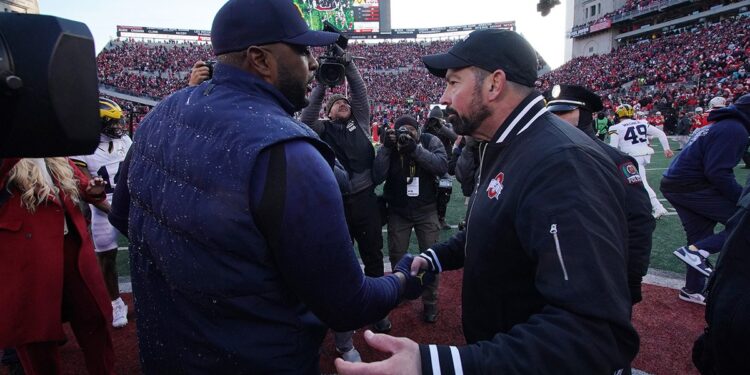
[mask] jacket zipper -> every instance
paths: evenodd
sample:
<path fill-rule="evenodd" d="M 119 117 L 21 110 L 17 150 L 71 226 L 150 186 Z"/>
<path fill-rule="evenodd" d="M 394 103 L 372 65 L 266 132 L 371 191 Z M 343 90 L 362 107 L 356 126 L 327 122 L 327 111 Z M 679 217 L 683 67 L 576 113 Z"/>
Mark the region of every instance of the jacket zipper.
<path fill-rule="evenodd" d="M 465 238 L 466 238 L 464 252 L 465 250 L 464 256 L 467 257 L 468 239 L 469 223 L 471 215 L 472 210 L 477 198 L 478 189 L 481 181 L 482 170 L 483 164 L 483 160 L 486 153 L 486 149 L 489 143 L 484 143 L 484 150 L 481 149 L 482 144 L 479 145 L 480 149 L 480 156 L 479 173 L 477 177 L 475 185 L 475 189 L 471 205 L 468 212 L 467 218 Z"/>
<path fill-rule="evenodd" d="M 551 224 L 550 231 L 552 235 L 554 240 L 558 258 L 563 271 L 564 276 L 564 280 L 568 281 L 569 279 L 566 267 L 563 258 L 559 241 L 558 234 L 557 224 Z M 468 223 L 467 226 L 468 228 Z"/>

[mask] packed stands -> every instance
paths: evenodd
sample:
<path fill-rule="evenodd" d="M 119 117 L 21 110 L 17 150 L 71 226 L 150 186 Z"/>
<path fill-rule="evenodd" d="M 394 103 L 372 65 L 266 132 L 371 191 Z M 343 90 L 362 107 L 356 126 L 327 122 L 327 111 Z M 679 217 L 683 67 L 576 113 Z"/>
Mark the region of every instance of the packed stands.
<path fill-rule="evenodd" d="M 750 84 L 748 53 L 750 48 L 750 19 L 739 16 L 712 23 L 699 24 L 674 30 L 660 38 L 631 41 L 609 54 L 575 58 L 559 68 L 540 77 L 537 85 L 541 91 L 556 83 L 580 84 L 597 90 L 605 99 L 606 106 L 613 107 L 623 102 L 634 104 L 646 111 L 667 111 L 666 116 L 676 116 L 679 111 L 690 111 L 699 106 L 705 107 L 712 97 L 722 95 L 730 99 L 747 92 Z M 393 43 L 351 43 L 348 52 L 357 58 L 356 63 L 367 85 L 371 103 L 373 122 L 391 122 L 400 115 L 407 113 L 423 117 L 431 103 L 437 103 L 444 87 L 443 81 L 427 73 L 420 60 L 420 56 L 446 50 L 454 41 L 445 40 L 426 42 L 404 41 Z M 113 42 L 98 55 L 99 77 L 101 84 L 110 89 L 131 95 L 158 100 L 173 92 L 186 86 L 190 68 L 196 60 L 212 58 L 209 45 L 196 43 L 150 43 L 130 41 Z M 345 87 L 338 87 L 333 92 L 344 92 Z M 320 49 L 313 52 L 319 55 L 325 51 Z M 141 107 L 138 111 L 138 118 L 143 116 Z"/>
<path fill-rule="evenodd" d="M 712 97 L 722 95 L 732 98 L 746 92 L 750 79 L 746 72 L 750 66 L 747 56 L 750 45 L 750 19 L 743 17 L 727 18 L 717 23 L 699 25 L 679 30 L 657 39 L 644 39 L 622 47 L 608 54 L 574 58 L 554 71 L 540 77 L 540 88 L 547 89 L 553 84 L 562 82 L 587 86 L 606 96 L 611 96 L 616 101 L 637 101 L 647 97 L 656 98 L 657 102 L 663 98 L 672 108 L 690 110 L 697 106 L 705 106 Z"/>

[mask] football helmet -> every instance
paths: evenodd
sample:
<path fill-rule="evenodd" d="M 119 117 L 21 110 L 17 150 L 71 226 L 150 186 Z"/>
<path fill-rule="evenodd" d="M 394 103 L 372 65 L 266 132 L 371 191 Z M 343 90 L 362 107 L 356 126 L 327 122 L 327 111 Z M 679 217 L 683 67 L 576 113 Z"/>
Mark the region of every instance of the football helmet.
<path fill-rule="evenodd" d="M 111 138 L 121 138 L 124 134 L 124 130 L 121 125 L 121 123 L 123 112 L 120 106 L 112 100 L 106 98 L 100 97 L 99 101 L 100 117 L 102 125 L 101 133 Z"/>
<path fill-rule="evenodd" d="M 632 106 L 628 104 L 622 104 L 616 108 L 615 112 L 619 118 L 631 118 L 634 116 L 634 112 L 635 112 Z"/>
<path fill-rule="evenodd" d="M 717 96 L 710 100 L 709 105 L 709 109 L 723 108 L 726 107 L 726 102 L 727 102 L 725 98 L 720 96 Z"/>

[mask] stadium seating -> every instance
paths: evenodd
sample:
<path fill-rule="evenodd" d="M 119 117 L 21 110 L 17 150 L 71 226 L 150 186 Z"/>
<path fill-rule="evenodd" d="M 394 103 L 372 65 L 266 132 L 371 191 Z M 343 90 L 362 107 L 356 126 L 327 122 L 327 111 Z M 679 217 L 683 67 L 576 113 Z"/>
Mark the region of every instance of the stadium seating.
<path fill-rule="evenodd" d="M 750 22 L 748 18 L 738 16 L 713 24 L 703 24 L 675 30 L 670 34 L 654 39 L 645 39 L 622 46 L 609 54 L 576 58 L 539 78 L 538 89 L 545 90 L 555 83 L 581 84 L 597 91 L 605 98 L 605 104 L 611 107 L 623 102 L 641 105 L 645 111 L 659 109 L 690 110 L 697 106 L 705 106 L 712 97 L 722 95 L 730 99 L 747 92 L 750 85 L 748 50 L 750 46 Z M 438 102 L 445 83 L 427 73 L 420 60 L 420 56 L 447 50 L 455 41 L 442 40 L 425 42 L 405 41 L 393 43 L 350 43 L 349 52 L 354 56 L 367 85 L 371 103 L 373 122 L 391 122 L 400 115 L 407 113 L 424 118 L 430 104 Z M 100 83 L 109 89 L 136 96 L 158 100 L 186 86 L 190 68 L 197 59 L 205 60 L 212 57 L 210 45 L 194 43 L 150 43 L 127 40 L 113 42 L 97 56 Z M 325 50 L 317 48 L 314 53 L 319 56 Z M 339 87 L 331 91 L 342 93 L 345 88 Z M 636 8 L 642 1 L 630 1 Z"/>

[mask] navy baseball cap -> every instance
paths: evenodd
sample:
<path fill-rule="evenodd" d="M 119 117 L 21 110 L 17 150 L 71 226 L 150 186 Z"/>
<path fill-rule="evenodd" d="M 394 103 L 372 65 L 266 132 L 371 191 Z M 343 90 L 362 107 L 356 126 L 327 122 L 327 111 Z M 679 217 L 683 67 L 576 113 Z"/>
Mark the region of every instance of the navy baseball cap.
<path fill-rule="evenodd" d="M 447 53 L 423 56 L 422 61 L 430 72 L 439 77 L 445 77 L 448 69 L 457 69 L 474 66 L 490 72 L 500 69 L 504 71 L 508 80 L 530 87 L 533 87 L 537 78 L 537 54 L 533 47 L 520 35 L 513 31 L 493 29 L 484 29 L 471 32 L 467 38 L 456 43 Z"/>
<path fill-rule="evenodd" d="M 290 0 L 229 0 L 220 9 L 214 17 L 211 30 L 211 39 L 214 55 L 244 50 L 250 46 L 281 42 L 297 45 L 310 46 L 322 46 L 332 44 L 339 38 L 339 34 L 330 32 L 310 30 L 303 17 L 301 9 Z"/>

